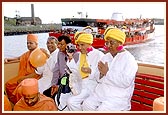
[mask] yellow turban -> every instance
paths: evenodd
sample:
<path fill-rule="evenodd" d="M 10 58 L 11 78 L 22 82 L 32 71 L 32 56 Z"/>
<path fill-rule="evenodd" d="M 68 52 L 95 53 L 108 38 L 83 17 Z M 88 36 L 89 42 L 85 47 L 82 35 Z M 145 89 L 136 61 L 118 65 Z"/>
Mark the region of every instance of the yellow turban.
<path fill-rule="evenodd" d="M 34 78 L 28 78 L 24 79 L 21 83 L 22 87 L 22 94 L 25 95 L 30 95 L 37 94 L 39 92 L 38 89 L 38 80 Z"/>
<path fill-rule="evenodd" d="M 110 37 L 111 38 L 119 41 L 123 44 L 124 44 L 126 35 L 125 34 L 124 32 L 119 29 L 110 27 L 109 27 L 105 30 L 104 34 L 104 38 L 106 42 L 107 40 L 107 38 Z"/>
<path fill-rule="evenodd" d="M 34 34 L 28 34 L 27 36 L 27 40 L 28 40 L 38 43 L 38 36 Z"/>
<path fill-rule="evenodd" d="M 75 44 L 79 43 L 77 42 L 82 42 L 90 44 L 94 43 L 93 42 L 93 35 L 88 33 L 82 32 L 76 32 L 74 36 L 75 40 Z"/>

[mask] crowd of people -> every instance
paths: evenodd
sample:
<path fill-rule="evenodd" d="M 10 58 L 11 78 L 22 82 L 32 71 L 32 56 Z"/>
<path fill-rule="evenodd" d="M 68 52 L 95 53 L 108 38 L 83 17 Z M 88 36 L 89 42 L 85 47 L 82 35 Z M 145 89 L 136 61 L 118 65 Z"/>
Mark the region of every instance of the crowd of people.
<path fill-rule="evenodd" d="M 28 51 L 22 55 L 18 57 L 14 58 L 5 58 L 4 63 L 19 61 L 20 63 L 19 68 L 18 75 L 14 77 L 5 83 L 4 102 L 4 111 L 127 111 L 131 109 L 131 99 L 134 89 L 134 83 L 135 77 L 138 67 L 137 63 L 135 59 L 131 53 L 124 49 L 123 44 L 125 41 L 126 36 L 124 32 L 116 28 L 108 27 L 104 33 L 105 45 L 108 52 L 105 54 L 92 46 L 93 40 L 93 35 L 86 31 L 77 31 L 74 36 L 76 45 L 73 46 L 77 49 L 71 49 L 71 38 L 67 35 L 62 35 L 57 38 L 49 36 L 46 43 L 48 50 L 41 48 L 39 49 L 49 58 L 46 58 L 46 62 L 41 66 L 35 66 L 31 63 L 30 58 L 32 52 L 38 48 L 38 36 L 34 34 L 27 34 L 27 45 Z M 91 29 L 89 28 L 85 28 L 84 30 Z"/>

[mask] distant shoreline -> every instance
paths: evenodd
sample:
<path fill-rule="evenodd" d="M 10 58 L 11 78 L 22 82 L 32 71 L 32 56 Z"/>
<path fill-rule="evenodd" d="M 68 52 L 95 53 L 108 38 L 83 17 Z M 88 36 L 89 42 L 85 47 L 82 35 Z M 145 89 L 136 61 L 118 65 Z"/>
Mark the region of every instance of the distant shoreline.
<path fill-rule="evenodd" d="M 54 31 L 59 30 L 61 30 L 61 24 L 43 24 L 41 25 L 37 25 L 21 26 L 15 26 L 5 25 L 4 28 L 4 36 L 7 36 L 20 35 L 31 33 L 45 33 Z M 155 25 L 164 25 L 164 19 L 154 19 Z"/>
<path fill-rule="evenodd" d="M 47 33 L 52 31 L 49 30 L 44 30 L 40 31 L 29 31 L 15 32 L 4 32 L 4 36 L 9 36 L 18 35 L 22 35 L 32 33 L 32 34 L 39 33 Z"/>
<path fill-rule="evenodd" d="M 61 28 L 61 24 L 43 24 L 41 25 L 36 25 L 22 26 L 10 26 L 8 25 L 3 28 L 5 28 L 4 31 L 4 36 L 20 35 L 31 33 L 44 33 L 51 32 L 56 30 L 60 30 Z"/>

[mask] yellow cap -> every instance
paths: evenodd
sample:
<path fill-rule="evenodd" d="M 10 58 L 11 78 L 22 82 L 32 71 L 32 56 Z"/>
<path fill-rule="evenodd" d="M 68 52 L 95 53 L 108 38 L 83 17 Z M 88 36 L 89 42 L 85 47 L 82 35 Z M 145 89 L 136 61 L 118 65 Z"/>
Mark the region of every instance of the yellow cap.
<path fill-rule="evenodd" d="M 77 42 L 82 42 L 90 44 L 94 43 L 93 42 L 93 35 L 88 33 L 86 33 L 82 31 L 83 32 L 76 32 L 74 36 L 75 40 L 75 44 L 79 43 Z"/>
<path fill-rule="evenodd" d="M 124 32 L 117 28 L 108 27 L 105 31 L 104 34 L 104 38 L 106 42 L 108 37 L 119 41 L 123 44 L 124 44 L 126 36 Z"/>

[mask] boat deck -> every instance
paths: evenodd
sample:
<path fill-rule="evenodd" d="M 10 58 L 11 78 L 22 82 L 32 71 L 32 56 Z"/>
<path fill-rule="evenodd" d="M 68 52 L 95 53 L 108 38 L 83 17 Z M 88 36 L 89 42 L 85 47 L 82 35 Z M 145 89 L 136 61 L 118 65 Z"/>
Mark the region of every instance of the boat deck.
<path fill-rule="evenodd" d="M 154 109 L 152 108 L 154 99 L 161 96 L 165 96 L 164 91 L 165 80 L 164 73 L 164 68 L 165 67 L 156 65 L 140 63 L 138 61 L 138 71 L 136 75 L 135 86 L 135 88 L 133 96 L 131 101 L 132 107 L 131 106 L 131 111 L 151 111 Z M 17 75 L 19 64 L 19 62 L 15 63 L 7 64 L 4 64 L 4 77 L 3 79 L 5 84 L 10 78 L 14 77 Z"/>

